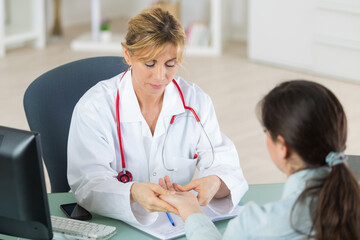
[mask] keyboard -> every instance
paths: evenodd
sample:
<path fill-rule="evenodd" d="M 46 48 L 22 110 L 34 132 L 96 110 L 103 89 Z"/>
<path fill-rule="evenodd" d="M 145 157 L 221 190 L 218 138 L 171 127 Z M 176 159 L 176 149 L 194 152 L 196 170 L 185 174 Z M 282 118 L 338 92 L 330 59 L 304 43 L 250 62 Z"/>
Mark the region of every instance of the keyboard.
<path fill-rule="evenodd" d="M 55 216 L 51 216 L 52 227 L 54 236 L 53 240 L 54 239 L 70 239 L 101 240 L 105 240 L 113 236 L 116 232 L 116 228 L 112 226 L 88 222 L 67 218 Z"/>

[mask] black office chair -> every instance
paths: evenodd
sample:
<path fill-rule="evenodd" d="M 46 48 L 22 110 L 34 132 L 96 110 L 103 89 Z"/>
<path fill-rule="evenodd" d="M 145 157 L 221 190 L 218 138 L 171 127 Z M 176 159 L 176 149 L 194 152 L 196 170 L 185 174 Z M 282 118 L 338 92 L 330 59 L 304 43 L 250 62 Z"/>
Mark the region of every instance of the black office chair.
<path fill-rule="evenodd" d="M 360 155 L 348 155 L 348 165 L 349 167 L 353 172 L 359 183 L 360 183 Z"/>
<path fill-rule="evenodd" d="M 40 133 L 44 161 L 48 171 L 51 185 L 51 192 L 65 192 L 70 190 L 67 179 L 67 145 L 68 135 L 72 113 L 75 105 L 84 93 L 98 82 L 112 77 L 124 71 L 128 68 L 125 61 L 122 57 L 117 57 L 108 56 L 89 58 L 68 63 L 58 67 L 45 73 L 33 81 L 27 89 L 25 93 L 23 102 L 26 116 L 30 129 Z"/>

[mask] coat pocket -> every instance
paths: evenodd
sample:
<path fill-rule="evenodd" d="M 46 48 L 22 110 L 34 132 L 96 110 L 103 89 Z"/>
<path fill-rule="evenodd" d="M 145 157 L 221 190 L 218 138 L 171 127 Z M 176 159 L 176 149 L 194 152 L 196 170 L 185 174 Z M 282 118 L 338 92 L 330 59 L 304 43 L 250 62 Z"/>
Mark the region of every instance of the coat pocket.
<path fill-rule="evenodd" d="M 194 175 L 196 168 L 197 158 L 189 158 L 173 157 L 172 160 L 173 165 L 175 170 L 171 172 L 170 177 L 172 181 L 173 182 L 182 185 L 189 183 L 192 179 Z"/>

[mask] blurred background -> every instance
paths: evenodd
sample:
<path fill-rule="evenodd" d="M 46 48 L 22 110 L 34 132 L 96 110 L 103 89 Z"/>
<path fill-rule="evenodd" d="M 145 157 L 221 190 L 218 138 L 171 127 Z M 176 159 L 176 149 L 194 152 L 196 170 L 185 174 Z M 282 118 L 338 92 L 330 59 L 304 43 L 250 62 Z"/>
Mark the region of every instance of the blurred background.
<path fill-rule="evenodd" d="M 194 82 L 210 95 L 214 103 L 221 129 L 236 145 L 244 174 L 250 184 L 285 182 L 285 177 L 272 163 L 267 152 L 264 134 L 256 116 L 255 109 L 257 102 L 279 82 L 292 79 L 304 79 L 316 81 L 331 89 L 338 97 L 342 103 L 348 116 L 349 128 L 347 154 L 360 154 L 360 2 L 356 0 L 172 0 L 164 1 L 138 0 L 0 0 L 0 125 L 23 129 L 29 129 L 24 113 L 22 101 L 25 90 L 32 81 L 43 73 L 65 63 L 88 57 L 110 55 L 122 55 L 121 43 L 126 33 L 128 20 L 144 8 L 153 5 L 157 5 L 169 11 L 181 21 L 187 36 L 187 43 L 184 60 L 178 74 L 188 81 Z"/>

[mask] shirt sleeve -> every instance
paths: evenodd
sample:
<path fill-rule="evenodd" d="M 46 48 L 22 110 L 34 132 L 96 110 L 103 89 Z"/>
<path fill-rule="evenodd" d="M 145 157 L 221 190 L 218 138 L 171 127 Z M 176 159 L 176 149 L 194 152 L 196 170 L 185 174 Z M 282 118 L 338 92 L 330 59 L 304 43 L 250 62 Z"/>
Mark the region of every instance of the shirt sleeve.
<path fill-rule="evenodd" d="M 200 213 L 196 213 L 189 216 L 186 220 L 185 224 L 185 228 L 186 236 L 188 240 L 215 240 L 222 239 L 222 237 L 220 233 L 217 229 L 213 222 L 206 216 L 205 215 Z"/>
<path fill-rule="evenodd" d="M 88 210 L 95 213 L 127 222 L 135 224 L 148 225 L 154 222 L 158 218 L 158 213 L 147 213 L 138 203 L 130 204 L 130 190 L 133 183 L 122 183 L 117 180 L 117 172 L 112 165 L 116 162 L 115 155 L 114 139 L 106 125 L 106 119 L 104 114 L 100 114 L 100 110 L 93 107 L 82 104 L 78 104 L 75 108 L 73 114 L 69 133 L 68 144 L 68 182 L 79 204 Z"/>
<path fill-rule="evenodd" d="M 214 149 L 214 161 L 211 165 L 212 154 L 211 151 L 203 152 L 199 164 L 199 177 L 203 177 L 211 175 L 216 175 L 223 181 L 230 190 L 230 194 L 228 197 L 221 199 L 212 199 L 209 204 L 209 207 L 219 214 L 227 214 L 237 205 L 248 189 L 248 184 L 244 177 L 240 164 L 238 155 L 235 146 L 231 140 L 221 132 L 212 102 L 209 96 L 206 95 L 206 99 L 204 101 L 203 111 L 201 111 L 204 120 L 203 125 L 205 130 L 209 137 Z"/>
<path fill-rule="evenodd" d="M 234 218 L 229 221 L 223 236 L 221 234 L 216 227 L 212 221 L 206 215 L 198 213 L 190 215 L 187 219 L 185 223 L 185 231 L 187 239 L 192 240 L 201 240 L 203 239 L 216 240 L 220 239 L 225 240 L 229 240 L 234 239 L 234 236 L 236 236 L 236 239 L 248 239 L 246 231 L 247 226 L 246 222 L 248 221 L 246 217 L 246 208 L 242 208 L 238 216 Z M 251 220 L 251 214 L 249 217 Z"/>

